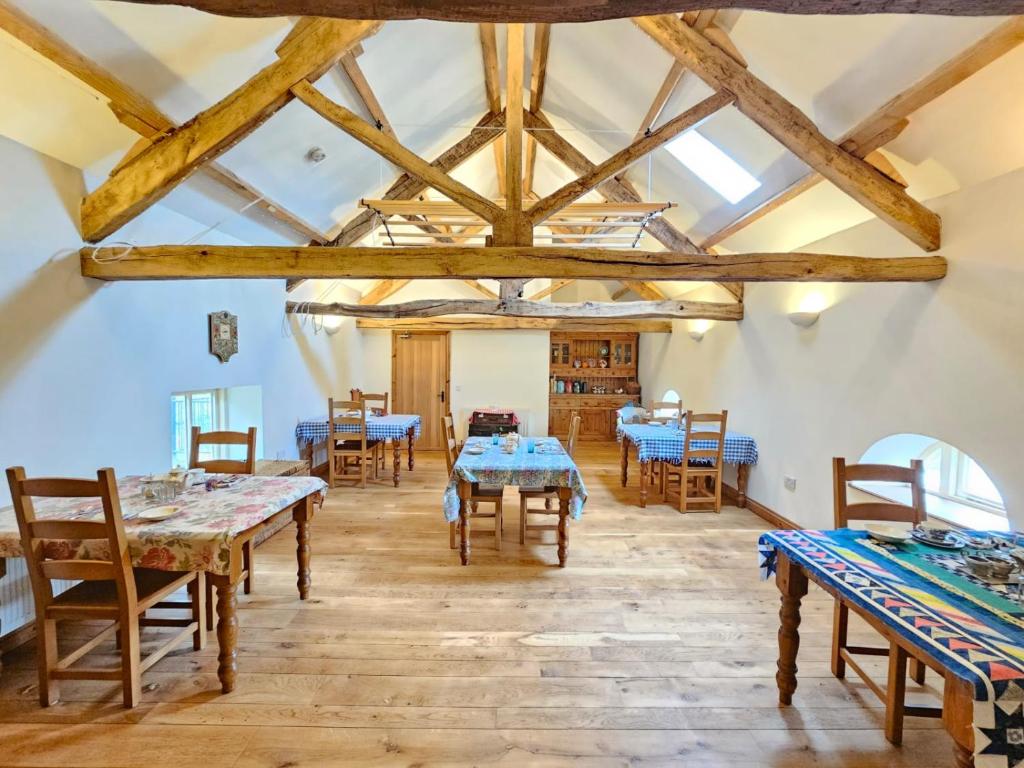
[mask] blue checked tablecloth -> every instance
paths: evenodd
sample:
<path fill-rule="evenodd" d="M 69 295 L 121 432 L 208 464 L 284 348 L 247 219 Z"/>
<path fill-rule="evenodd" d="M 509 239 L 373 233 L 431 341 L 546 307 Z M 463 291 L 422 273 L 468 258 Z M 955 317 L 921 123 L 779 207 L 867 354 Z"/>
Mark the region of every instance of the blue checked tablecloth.
<path fill-rule="evenodd" d="M 367 436 L 370 440 L 405 439 L 410 428 L 414 428 L 414 437 L 419 438 L 421 430 L 421 419 L 419 415 L 411 414 L 392 414 L 379 417 L 366 416 Z M 299 422 L 296 428 L 296 438 L 307 443 L 318 443 L 327 439 L 329 427 L 328 420 L 324 419 L 310 419 Z M 358 425 L 336 425 L 336 432 L 358 432 Z"/>
<path fill-rule="evenodd" d="M 677 464 L 681 462 L 686 432 L 670 426 L 643 424 L 626 424 L 618 426 L 618 440 L 626 439 L 637 446 L 638 458 L 641 463 L 652 461 L 669 461 Z M 756 464 L 758 460 L 757 445 L 754 438 L 727 430 L 723 452 L 723 462 L 733 464 Z M 702 441 L 698 439 L 692 443 L 692 448 L 700 450 L 717 450 L 717 440 Z"/>
<path fill-rule="evenodd" d="M 485 453 L 478 455 L 470 454 L 464 449 L 457 459 L 443 497 L 444 514 L 447 522 L 454 522 L 459 516 L 458 484 L 460 480 L 490 486 L 540 487 L 547 486 L 569 487 L 573 490 L 568 509 L 573 519 L 580 519 L 587 494 L 580 472 L 573 460 L 564 450 L 556 438 L 536 438 L 537 451 L 549 449 L 553 452 L 528 452 L 526 438 L 522 439 L 516 453 L 506 454 L 487 437 L 470 437 L 465 446 L 486 445 Z"/>

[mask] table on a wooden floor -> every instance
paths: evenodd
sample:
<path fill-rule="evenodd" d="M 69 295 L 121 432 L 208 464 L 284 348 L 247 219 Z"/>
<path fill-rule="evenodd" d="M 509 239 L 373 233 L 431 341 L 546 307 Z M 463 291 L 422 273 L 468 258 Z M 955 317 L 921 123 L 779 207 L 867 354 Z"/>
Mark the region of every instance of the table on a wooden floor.
<path fill-rule="evenodd" d="M 472 485 L 528 487 L 556 487 L 559 501 L 558 546 L 559 566 L 564 567 L 567 561 L 568 538 L 567 529 L 569 518 L 577 519 L 581 517 L 587 495 L 579 469 L 557 439 L 552 437 L 534 438 L 535 452 L 528 452 L 528 438 L 521 438 L 517 451 L 507 454 L 489 438 L 471 436 L 466 442 L 454 466 L 444 493 L 443 505 L 446 520 L 450 523 L 458 520 L 460 524 L 460 557 L 463 565 L 468 565 L 470 558 L 470 498 Z M 485 450 L 476 456 L 466 449 L 481 445 Z"/>
<path fill-rule="evenodd" d="M 395 487 L 399 487 L 401 468 L 401 441 L 407 438 L 408 468 L 412 472 L 415 464 L 414 445 L 421 432 L 421 416 L 414 414 L 389 414 L 385 416 L 366 416 L 367 440 L 391 441 L 393 448 L 393 482 Z M 296 427 L 296 439 L 304 445 L 302 456 L 312 462 L 315 449 L 325 444 L 329 434 L 329 422 L 327 418 L 301 420 Z M 353 424 L 335 425 L 335 433 L 358 433 L 358 425 Z"/>
<path fill-rule="evenodd" d="M 920 544 L 888 545 L 871 540 L 864 531 L 841 529 L 834 531 L 782 530 L 762 534 L 759 544 L 762 577 L 774 575 L 781 597 L 777 685 L 781 705 L 791 705 L 796 690 L 801 600 L 812 581 L 861 616 L 901 654 L 902 667 L 890 668 L 890 684 L 898 686 L 895 699 L 902 702 L 908 654 L 921 660 L 945 679 L 941 720 L 954 741 L 955 766 L 1014 766 L 1024 760 L 1024 613 L 1016 594 L 1017 584 L 991 584 L 960 570 L 958 554 Z M 901 735 L 891 717 L 886 724 L 886 738 L 898 744 Z"/>
<path fill-rule="evenodd" d="M 310 522 L 327 486 L 320 478 L 239 476 L 230 487 L 207 491 L 204 485 L 193 486 L 180 494 L 171 503 L 181 509 L 167 520 L 153 522 L 136 519 L 137 513 L 160 503 L 142 497 L 142 476 L 126 476 L 118 479 L 118 492 L 133 566 L 170 571 L 206 571 L 216 590 L 217 636 L 219 644 L 218 675 L 224 693 L 234 690 L 237 672 L 238 619 L 237 614 L 237 588 L 244 575 L 243 546 L 266 528 L 275 526 L 287 516 L 297 524 L 297 586 L 300 599 L 307 599 L 310 589 Z M 73 514 L 86 520 L 103 518 L 100 499 L 38 499 L 34 511 L 39 519 L 66 517 Z M 0 559 L 24 556 L 13 506 L 0 509 Z M 210 474 L 210 479 L 228 476 Z"/>
<path fill-rule="evenodd" d="M 640 506 L 645 508 L 651 471 L 656 461 L 666 461 L 679 465 L 683 453 L 686 432 L 671 426 L 652 424 L 620 424 L 616 432 L 620 443 L 620 478 L 622 487 L 626 487 L 628 482 L 629 448 L 633 445 L 640 467 Z M 723 462 L 737 465 L 737 506 L 745 509 L 747 501 L 747 490 L 750 468 L 758 462 L 758 451 L 756 442 L 752 437 L 727 430 L 723 452 Z M 702 450 L 715 450 L 718 442 L 713 440 L 706 441 L 694 440 L 693 447 Z M 711 429 L 714 425 L 708 425 L 702 429 Z"/>

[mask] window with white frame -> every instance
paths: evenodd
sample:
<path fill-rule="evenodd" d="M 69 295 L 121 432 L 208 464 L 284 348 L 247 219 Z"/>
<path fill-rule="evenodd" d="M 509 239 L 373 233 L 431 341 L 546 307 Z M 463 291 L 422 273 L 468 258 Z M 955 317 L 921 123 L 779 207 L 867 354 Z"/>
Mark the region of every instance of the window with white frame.
<path fill-rule="evenodd" d="M 968 528 L 995 530 L 1006 530 L 1009 526 L 1005 504 L 997 487 L 985 470 L 969 455 L 956 447 L 929 436 L 907 433 L 891 435 L 878 441 L 867 450 L 861 459 L 861 463 L 893 464 L 906 466 L 912 459 L 920 459 L 924 465 L 924 482 L 928 515 Z M 909 490 L 905 486 L 883 483 L 853 483 L 854 486 L 878 496 L 903 503 L 909 501 Z"/>
<path fill-rule="evenodd" d="M 171 435 L 172 439 L 171 462 L 173 467 L 187 467 L 189 459 L 189 450 L 192 426 L 197 426 L 204 432 L 223 429 L 225 391 L 221 389 L 210 389 L 173 393 L 171 399 Z M 200 447 L 199 460 L 205 460 L 220 458 L 217 454 L 218 446 L 206 445 Z"/>

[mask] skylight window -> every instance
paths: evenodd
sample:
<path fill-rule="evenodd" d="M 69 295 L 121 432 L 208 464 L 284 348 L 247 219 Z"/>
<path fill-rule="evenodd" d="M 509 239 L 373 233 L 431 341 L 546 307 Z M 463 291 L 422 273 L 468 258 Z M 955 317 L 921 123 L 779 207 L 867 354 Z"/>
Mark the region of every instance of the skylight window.
<path fill-rule="evenodd" d="M 702 180 L 732 204 L 737 203 L 761 186 L 760 182 L 717 146 L 695 130 L 690 130 L 667 144 L 668 151 Z"/>

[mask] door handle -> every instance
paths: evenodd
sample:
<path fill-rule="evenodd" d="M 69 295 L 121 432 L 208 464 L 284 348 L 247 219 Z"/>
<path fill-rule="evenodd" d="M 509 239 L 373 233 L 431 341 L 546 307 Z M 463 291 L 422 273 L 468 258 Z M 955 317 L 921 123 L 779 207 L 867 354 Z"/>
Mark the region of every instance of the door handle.
<path fill-rule="evenodd" d="M 439 394 L 440 399 L 443 404 L 445 401 L 445 392 L 442 390 Z"/>

